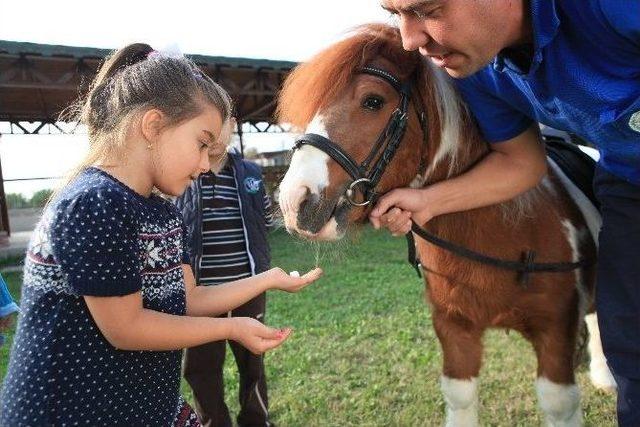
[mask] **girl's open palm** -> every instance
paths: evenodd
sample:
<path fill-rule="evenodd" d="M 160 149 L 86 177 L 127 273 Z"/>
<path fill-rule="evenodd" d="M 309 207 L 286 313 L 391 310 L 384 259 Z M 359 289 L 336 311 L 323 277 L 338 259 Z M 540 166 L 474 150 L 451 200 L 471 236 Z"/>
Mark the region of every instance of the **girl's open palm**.
<path fill-rule="evenodd" d="M 289 292 L 297 292 L 318 279 L 322 276 L 323 272 L 321 268 L 317 267 L 301 276 L 297 275 L 290 275 L 280 268 L 275 267 L 267 272 L 271 276 L 270 278 L 274 284 L 273 288 Z"/>
<path fill-rule="evenodd" d="M 263 324 L 259 321 L 253 318 L 247 317 L 234 318 L 234 325 L 231 339 L 238 342 L 254 354 L 259 355 L 280 345 L 288 338 L 291 332 L 291 328 L 277 329 L 271 328 Z"/>

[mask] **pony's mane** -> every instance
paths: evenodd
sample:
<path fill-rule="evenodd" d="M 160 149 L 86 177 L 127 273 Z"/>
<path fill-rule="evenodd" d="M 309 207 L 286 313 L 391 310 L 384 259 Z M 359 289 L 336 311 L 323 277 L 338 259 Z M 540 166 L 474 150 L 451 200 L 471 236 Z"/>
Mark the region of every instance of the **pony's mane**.
<path fill-rule="evenodd" d="M 276 114 L 279 121 L 290 124 L 299 129 L 303 129 L 318 111 L 335 100 L 338 95 L 343 92 L 359 69 L 368 64 L 373 58 L 381 56 L 389 60 L 401 68 L 402 79 L 413 70 L 418 68 L 422 57 L 416 52 L 408 52 L 403 49 L 399 33 L 396 29 L 384 24 L 367 24 L 356 28 L 344 39 L 317 54 L 308 61 L 297 66 L 286 80 L 280 95 Z"/>

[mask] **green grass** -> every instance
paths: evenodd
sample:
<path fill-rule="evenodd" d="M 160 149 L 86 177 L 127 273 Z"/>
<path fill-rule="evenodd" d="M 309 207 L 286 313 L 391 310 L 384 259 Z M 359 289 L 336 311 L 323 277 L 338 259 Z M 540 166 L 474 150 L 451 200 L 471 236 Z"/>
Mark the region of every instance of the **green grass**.
<path fill-rule="evenodd" d="M 406 426 L 441 425 L 444 420 L 444 403 L 439 388 L 441 354 L 424 300 L 424 286 L 406 262 L 405 241 L 366 229 L 361 235 L 359 243 L 341 243 L 337 245 L 318 245 L 296 241 L 280 231 L 272 235 L 273 263 L 287 270 L 303 271 L 314 266 L 317 260 L 326 272 L 321 280 L 298 294 L 271 292 L 268 297 L 267 323 L 274 326 L 292 326 L 295 330 L 287 343 L 265 355 L 272 420 L 280 426 L 370 426 L 385 425 Z M 535 359 L 529 344 L 515 333 L 492 331 L 486 335 L 485 361 L 480 380 L 480 412 L 482 425 L 511 426 L 541 425 L 543 420 L 535 399 Z M 582 366 L 578 374 L 586 425 L 615 426 L 615 396 L 598 391 L 589 384 L 586 367 Z M 227 401 L 233 414 L 237 414 L 237 371 L 229 350 L 225 369 Z M 7 274 L 14 296 L 18 292 L 19 275 Z M 2 377 L 6 369 L 7 347 L 2 350 Z M 183 393 L 191 402 L 192 396 L 187 385 L 183 383 Z"/>
<path fill-rule="evenodd" d="M 7 267 L 21 266 L 23 264 L 24 258 L 24 257 L 11 256 L 9 257 L 1 258 L 0 261 L 0 269 Z"/>
<path fill-rule="evenodd" d="M 9 358 L 9 354 L 15 330 L 15 319 L 13 325 L 8 332 L 3 334 L 6 336 L 5 344 L 0 348 L 0 378 L 4 378 L 7 368 Z M 21 273 L 3 273 L 2 276 L 7 284 L 10 293 L 15 301 L 20 301 L 20 290 L 22 275 Z M 15 264 L 6 264 L 10 266 Z"/>

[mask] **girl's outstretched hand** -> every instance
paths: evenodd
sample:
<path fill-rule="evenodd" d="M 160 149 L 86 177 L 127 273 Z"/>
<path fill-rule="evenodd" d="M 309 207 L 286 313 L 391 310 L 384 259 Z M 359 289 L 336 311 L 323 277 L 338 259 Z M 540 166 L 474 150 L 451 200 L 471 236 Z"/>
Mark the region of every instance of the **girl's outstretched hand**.
<path fill-rule="evenodd" d="M 322 276 L 323 272 L 321 268 L 317 267 L 303 275 L 299 275 L 296 271 L 289 274 L 280 268 L 276 267 L 266 272 L 269 276 L 271 283 L 273 283 L 272 289 L 277 289 L 289 292 L 297 292 L 318 279 Z"/>
<path fill-rule="evenodd" d="M 291 328 L 275 329 L 267 326 L 254 318 L 246 317 L 233 318 L 233 325 L 230 338 L 242 345 L 254 354 L 259 355 L 280 345 L 288 338 L 292 330 Z"/>

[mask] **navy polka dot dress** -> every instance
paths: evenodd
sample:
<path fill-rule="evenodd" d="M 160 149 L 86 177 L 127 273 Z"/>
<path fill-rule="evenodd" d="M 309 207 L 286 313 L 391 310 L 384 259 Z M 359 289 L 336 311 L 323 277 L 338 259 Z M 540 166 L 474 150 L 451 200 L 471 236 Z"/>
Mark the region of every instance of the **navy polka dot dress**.
<path fill-rule="evenodd" d="M 181 263 L 188 263 L 185 247 L 185 237 L 181 219 L 173 204 L 157 196 L 145 198 L 99 169 L 89 167 L 75 179 L 46 210 L 32 237 L 26 257 L 20 317 L 1 398 L 0 426 L 81 425 L 143 425 L 162 426 L 195 422 L 194 415 L 179 396 L 181 351 L 125 351 L 114 348 L 99 331 L 82 296 L 121 296 L 141 291 L 145 308 L 183 316 L 186 309 L 185 293 Z"/>

